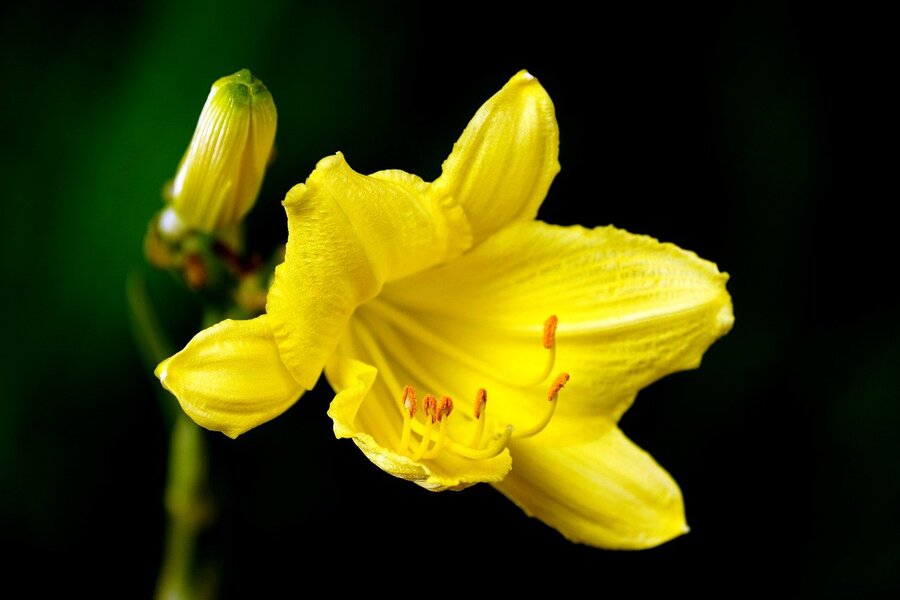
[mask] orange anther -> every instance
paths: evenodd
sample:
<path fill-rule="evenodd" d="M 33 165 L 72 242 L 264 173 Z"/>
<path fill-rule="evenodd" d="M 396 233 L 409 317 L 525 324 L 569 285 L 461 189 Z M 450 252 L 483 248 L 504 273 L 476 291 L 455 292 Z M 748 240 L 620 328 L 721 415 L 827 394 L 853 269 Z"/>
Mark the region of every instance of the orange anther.
<path fill-rule="evenodd" d="M 408 411 L 411 417 L 415 416 L 417 409 L 417 404 L 416 391 L 414 387 L 407 384 L 403 389 L 402 400 L 404 408 Z"/>
<path fill-rule="evenodd" d="M 570 377 L 568 373 L 562 372 L 556 378 L 553 382 L 548 391 L 547 397 L 549 401 L 553 401 L 557 399 L 558 394 L 566 384 Z"/>
<path fill-rule="evenodd" d="M 437 401 L 434 395 L 429 394 L 425 396 L 423 403 L 423 408 L 426 416 L 430 416 L 433 423 L 436 419 L 437 407 Z"/>
<path fill-rule="evenodd" d="M 558 323 L 558 319 L 556 315 L 552 315 L 544 322 L 543 343 L 544 349 L 550 349 L 554 347 L 555 343 L 555 335 Z"/>
<path fill-rule="evenodd" d="M 448 396 L 443 396 L 438 404 L 437 409 L 433 418 L 436 418 L 437 421 L 441 421 L 444 416 L 449 416 L 453 409 L 453 403 L 452 399 Z"/>
<path fill-rule="evenodd" d="M 474 415 L 476 419 L 480 419 L 480 417 L 483 411 L 487 401 L 487 394 L 485 389 L 482 388 L 477 391 L 476 396 L 474 408 Z"/>

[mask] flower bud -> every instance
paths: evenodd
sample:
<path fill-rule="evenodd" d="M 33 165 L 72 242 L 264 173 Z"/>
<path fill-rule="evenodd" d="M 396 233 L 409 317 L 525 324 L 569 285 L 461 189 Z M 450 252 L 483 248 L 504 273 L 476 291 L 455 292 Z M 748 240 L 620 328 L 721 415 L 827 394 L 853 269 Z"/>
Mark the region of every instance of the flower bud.
<path fill-rule="evenodd" d="M 191 141 L 168 192 L 170 220 L 184 226 L 206 232 L 224 229 L 239 222 L 252 207 L 258 194 L 273 145 L 276 128 L 277 116 L 273 99 L 267 88 L 245 68 L 237 73 L 217 80 L 212 86 Z"/>

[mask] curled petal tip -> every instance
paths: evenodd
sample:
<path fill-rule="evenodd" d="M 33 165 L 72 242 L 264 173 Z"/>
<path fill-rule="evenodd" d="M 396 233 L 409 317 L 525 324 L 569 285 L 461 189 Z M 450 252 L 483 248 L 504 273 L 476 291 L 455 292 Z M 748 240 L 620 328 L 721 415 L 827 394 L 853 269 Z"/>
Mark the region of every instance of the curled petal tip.
<path fill-rule="evenodd" d="M 325 157 L 319 160 L 316 166 L 316 170 L 332 169 L 340 165 L 346 161 L 342 152 L 339 151 L 334 154 Z"/>
<path fill-rule="evenodd" d="M 531 73 L 524 69 L 521 69 L 514 77 L 514 79 L 521 79 L 527 81 L 537 80 Z"/>
<path fill-rule="evenodd" d="M 154 375 L 159 379 L 161 383 L 165 386 L 165 382 L 167 375 L 167 368 L 171 358 L 168 358 L 159 363 L 159 364 L 154 371 Z"/>
<path fill-rule="evenodd" d="M 559 135 L 553 104 L 547 92 L 531 74 L 523 70 L 516 74 L 478 110 L 444 162 L 441 175 L 435 182 L 435 188 L 439 193 L 451 197 L 462 206 L 472 225 L 473 236 L 476 243 L 513 221 L 533 219 L 559 169 L 558 156 Z"/>

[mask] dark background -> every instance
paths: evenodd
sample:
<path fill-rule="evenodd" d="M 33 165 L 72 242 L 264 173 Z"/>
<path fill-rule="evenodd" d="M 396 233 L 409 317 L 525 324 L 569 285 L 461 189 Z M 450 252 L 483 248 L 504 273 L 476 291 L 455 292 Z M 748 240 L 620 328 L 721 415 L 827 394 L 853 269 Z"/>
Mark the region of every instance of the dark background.
<path fill-rule="evenodd" d="M 608 552 L 570 544 L 553 530 L 527 517 L 487 485 L 456 493 L 431 494 L 380 472 L 347 441 L 335 441 L 325 412 L 330 391 L 322 384 L 282 417 L 234 441 L 209 433 L 219 521 L 206 541 L 219 557 L 224 598 L 301 596 L 312 583 L 396 591 L 512 592 L 544 585 L 603 593 L 775 591 L 792 596 L 840 596 L 900 591 L 900 478 L 898 472 L 900 305 L 889 288 L 895 278 L 896 228 L 884 209 L 896 203 L 895 108 L 884 92 L 895 78 L 884 16 L 768 2 L 748 6 L 600 8 L 595 16 L 556 1 L 533 9 L 488 10 L 487 4 L 449 3 L 428 11 L 407 3 L 159 2 L 62 7 L 49 1 L 6 4 L 0 11 L 0 45 L 3 70 L 0 247 L 5 350 L 0 375 L 0 541 L 8 554 L 3 585 L 41 591 L 54 586 L 116 597 L 150 597 L 162 554 L 167 436 L 154 378 L 134 346 L 125 297 L 126 274 L 143 264 L 141 237 L 184 150 L 212 80 L 246 66 L 269 86 L 279 110 L 278 153 L 248 226 L 252 243 L 265 251 L 283 243 L 287 233 L 280 201 L 290 186 L 305 179 L 319 158 L 341 149 L 358 172 L 398 167 L 431 179 L 475 109 L 521 67 L 538 77 L 555 102 L 561 132 L 560 171 L 540 216 L 549 222 L 617 225 L 692 249 L 731 274 L 736 329 L 710 349 L 700 370 L 674 375 L 643 391 L 621 426 L 683 486 L 691 534 L 646 552 Z M 165 317 L 179 346 L 198 329 L 199 309 L 191 298 L 160 276 Z"/>

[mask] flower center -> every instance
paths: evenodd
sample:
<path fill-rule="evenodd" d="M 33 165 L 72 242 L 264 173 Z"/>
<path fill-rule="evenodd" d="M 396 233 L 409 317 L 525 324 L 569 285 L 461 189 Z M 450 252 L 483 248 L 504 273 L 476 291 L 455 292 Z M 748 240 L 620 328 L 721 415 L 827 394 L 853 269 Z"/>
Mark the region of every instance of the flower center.
<path fill-rule="evenodd" d="M 401 398 L 401 410 L 404 421 L 398 450 L 416 461 L 437 458 L 445 450 L 465 458 L 476 460 L 490 459 L 500 454 L 508 445 L 511 439 L 531 437 L 539 433 L 548 425 L 554 414 L 559 393 L 569 380 L 569 373 L 561 372 L 552 382 L 546 395 L 548 405 L 542 417 L 536 422 L 528 426 L 509 423 L 488 425 L 486 412 L 488 395 L 484 387 L 476 391 L 474 406 L 474 429 L 468 442 L 463 442 L 448 434 L 447 425 L 454 406 L 450 396 L 442 396 L 439 400 L 435 395 L 427 394 L 422 401 L 422 411 L 419 408 L 416 389 L 408 384 L 403 388 Z M 516 384 L 516 387 L 533 387 L 546 379 L 552 370 L 555 362 L 555 334 L 558 321 L 554 314 L 545 321 L 542 339 L 543 347 L 549 351 L 547 365 L 534 381 Z M 486 437 L 485 430 L 491 431 Z"/>

